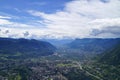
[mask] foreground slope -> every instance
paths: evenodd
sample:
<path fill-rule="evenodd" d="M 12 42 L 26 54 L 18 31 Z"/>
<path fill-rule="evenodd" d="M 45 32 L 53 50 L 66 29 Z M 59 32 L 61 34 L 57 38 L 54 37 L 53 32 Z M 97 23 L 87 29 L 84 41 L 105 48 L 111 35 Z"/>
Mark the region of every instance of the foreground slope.
<path fill-rule="evenodd" d="M 110 49 L 109 49 L 103 53 L 98 55 L 95 59 L 91 60 L 91 62 L 89 61 L 87 62 L 90 62 L 84 65 L 84 70 L 95 76 L 99 78 L 98 80 L 120 80 L 120 75 L 119 77 L 120 71 L 120 42 L 119 42 L 115 45 Z"/>
<path fill-rule="evenodd" d="M 104 52 L 100 58 L 99 62 L 106 63 L 104 64 L 116 65 L 120 65 L 120 41 L 115 47 L 108 51 L 105 52 L 105 54 Z"/>

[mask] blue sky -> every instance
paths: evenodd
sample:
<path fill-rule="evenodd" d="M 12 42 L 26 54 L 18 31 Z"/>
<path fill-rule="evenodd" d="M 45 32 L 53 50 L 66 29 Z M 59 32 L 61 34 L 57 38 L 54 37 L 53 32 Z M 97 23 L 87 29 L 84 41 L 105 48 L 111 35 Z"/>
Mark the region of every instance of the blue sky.
<path fill-rule="evenodd" d="M 0 3 L 1 7 L 0 8 L 0 15 L 7 16 L 14 16 L 17 18 L 13 18 L 13 22 L 14 21 L 24 22 L 22 23 L 26 22 L 24 21 L 29 22 L 30 19 L 37 19 L 37 17 L 34 17 L 28 14 L 27 11 L 28 10 L 35 10 L 47 13 L 53 13 L 59 10 L 63 10 L 64 7 L 66 2 L 72 1 L 70 0 L 1 0 Z M 23 18 L 25 19 L 21 19 L 21 17 Z M 39 17 L 38 19 L 40 19 Z"/>
<path fill-rule="evenodd" d="M 37 39 L 46 38 L 54 38 L 58 39 L 67 38 L 119 38 L 120 36 L 120 1 L 118 0 L 0 0 L 0 37 L 4 37 L 21 38 L 33 38 Z"/>
<path fill-rule="evenodd" d="M 65 4 L 66 3 L 72 0 L 1 0 L 0 3 L 1 7 L 0 8 L 1 12 L 4 12 L 12 15 L 23 16 L 27 16 L 24 11 L 26 10 L 30 10 L 31 9 L 41 11 L 47 13 L 53 13 L 58 10 L 62 10 L 64 8 Z"/>

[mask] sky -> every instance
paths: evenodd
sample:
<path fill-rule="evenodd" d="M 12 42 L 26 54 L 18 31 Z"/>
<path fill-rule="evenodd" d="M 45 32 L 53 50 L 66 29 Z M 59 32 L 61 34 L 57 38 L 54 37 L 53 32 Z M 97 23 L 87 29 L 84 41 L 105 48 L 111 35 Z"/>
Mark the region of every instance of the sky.
<path fill-rule="evenodd" d="M 76 38 L 120 38 L 120 0 L 0 0 L 0 37 L 19 38 L 27 38 L 32 39 L 30 38 L 39 39 L 57 39 Z"/>

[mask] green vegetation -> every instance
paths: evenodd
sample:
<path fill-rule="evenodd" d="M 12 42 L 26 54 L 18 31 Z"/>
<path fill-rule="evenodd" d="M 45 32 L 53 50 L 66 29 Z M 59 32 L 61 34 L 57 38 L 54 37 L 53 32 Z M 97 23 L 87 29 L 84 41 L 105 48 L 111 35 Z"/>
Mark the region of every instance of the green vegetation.
<path fill-rule="evenodd" d="M 69 67 L 74 65 L 72 64 L 65 64 L 61 63 L 56 65 L 58 66 L 56 67 Z"/>
<path fill-rule="evenodd" d="M 114 48 L 109 51 L 105 52 L 100 58 L 99 62 L 102 63 L 113 65 L 120 65 L 120 43 L 118 43 Z"/>
<path fill-rule="evenodd" d="M 94 64 L 85 65 L 84 68 L 85 71 L 87 71 L 93 75 L 97 76 L 98 77 L 103 80 L 119 80 L 120 78 L 119 74 L 120 72 L 120 66 L 107 65 L 107 64 L 94 63 Z"/>

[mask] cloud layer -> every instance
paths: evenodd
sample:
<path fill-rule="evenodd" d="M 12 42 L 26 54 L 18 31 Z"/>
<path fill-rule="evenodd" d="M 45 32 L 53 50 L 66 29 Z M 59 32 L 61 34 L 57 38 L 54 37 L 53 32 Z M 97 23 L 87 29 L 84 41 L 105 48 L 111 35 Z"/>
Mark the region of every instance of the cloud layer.
<path fill-rule="evenodd" d="M 116 38 L 120 37 L 120 1 L 118 0 L 74 0 L 70 2 L 66 4 L 65 5 L 64 10 L 60 11 L 59 12 L 59 8 L 57 12 L 56 12 L 49 14 L 40 11 L 32 10 L 27 10 L 26 12 L 34 17 L 36 17 L 40 18 L 40 20 L 36 19 L 36 22 L 31 23 L 31 26 L 30 24 L 26 24 L 9 21 L 12 18 L 4 16 L 0 16 L 0 36 L 3 37 L 13 37 L 18 38 L 16 37 L 34 38 L 74 38 Z M 40 27 L 42 24 L 43 28 Z M 37 26 L 35 25 L 36 23 L 37 25 Z"/>

